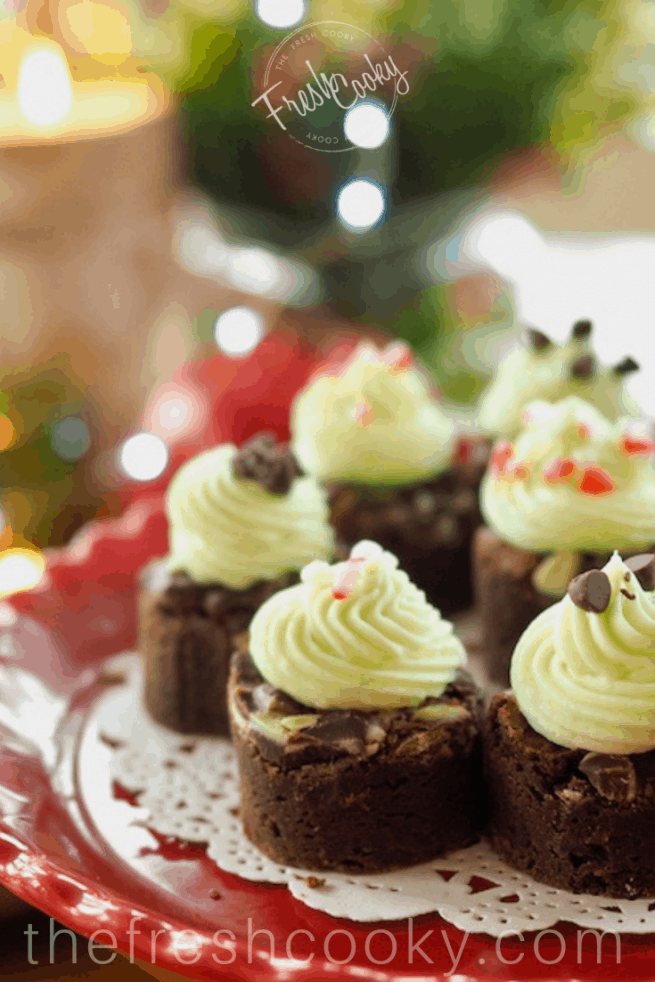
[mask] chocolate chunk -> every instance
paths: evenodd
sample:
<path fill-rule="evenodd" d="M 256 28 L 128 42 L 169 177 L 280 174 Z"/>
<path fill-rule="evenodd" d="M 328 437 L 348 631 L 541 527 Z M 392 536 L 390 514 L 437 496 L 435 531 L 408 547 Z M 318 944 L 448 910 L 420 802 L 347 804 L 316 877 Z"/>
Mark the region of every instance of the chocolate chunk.
<path fill-rule="evenodd" d="M 529 346 L 536 351 L 544 351 L 552 346 L 552 341 L 542 332 L 536 329 L 528 328 L 526 334 Z"/>
<path fill-rule="evenodd" d="M 632 357 L 628 356 L 612 368 L 612 374 L 620 377 L 631 374 L 640 369 L 640 366 Z"/>
<path fill-rule="evenodd" d="M 592 331 L 592 322 L 588 320 L 578 320 L 573 326 L 571 332 L 572 339 L 583 340 L 588 338 Z"/>
<path fill-rule="evenodd" d="M 636 772 L 631 760 L 628 756 L 597 753 L 592 752 L 587 754 L 580 762 L 578 766 L 580 771 L 587 777 L 594 788 L 602 797 L 620 804 L 627 804 L 633 801 L 637 795 L 638 787 Z"/>
<path fill-rule="evenodd" d="M 309 712 L 308 708 L 286 693 L 267 682 L 262 682 L 252 690 L 253 703 L 255 710 L 270 713 L 280 713 L 284 715 L 297 715 Z"/>
<path fill-rule="evenodd" d="M 591 570 L 575 577 L 569 584 L 568 593 L 575 605 L 585 611 L 598 613 L 602 613 L 607 609 L 611 594 L 611 584 L 608 576 L 602 570 Z"/>
<path fill-rule="evenodd" d="M 652 591 L 655 587 L 655 554 L 648 553 L 630 557 L 625 560 L 625 565 L 634 573 L 642 588 L 647 591 Z"/>
<path fill-rule="evenodd" d="M 589 378 L 593 375 L 595 368 L 595 360 L 592 355 L 584 355 L 576 360 L 572 365 L 570 371 L 572 377 L 576 379 L 585 379 Z"/>
<path fill-rule="evenodd" d="M 248 650 L 244 650 L 238 652 L 234 657 L 234 665 L 237 678 L 239 683 L 244 685 L 253 684 L 255 685 L 262 682 L 262 678 Z"/>
<path fill-rule="evenodd" d="M 303 730 L 303 736 L 309 736 L 327 743 L 333 744 L 353 754 L 363 753 L 367 742 L 385 735 L 379 725 L 372 726 L 366 716 L 349 711 L 335 710 L 320 716 L 315 724 Z"/>
<path fill-rule="evenodd" d="M 304 475 L 287 444 L 277 443 L 274 434 L 263 432 L 252 438 L 239 449 L 233 460 L 233 472 L 236 477 L 255 481 L 271 494 L 282 496 L 288 493 L 295 478 Z"/>

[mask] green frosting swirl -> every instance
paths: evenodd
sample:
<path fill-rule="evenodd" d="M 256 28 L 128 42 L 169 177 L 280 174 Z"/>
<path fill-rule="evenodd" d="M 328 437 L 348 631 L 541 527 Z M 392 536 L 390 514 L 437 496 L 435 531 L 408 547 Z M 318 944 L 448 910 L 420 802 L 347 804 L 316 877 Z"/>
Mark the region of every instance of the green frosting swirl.
<path fill-rule="evenodd" d="M 453 633 L 453 628 L 428 601 L 404 571 L 397 569 L 398 559 L 373 542 L 363 541 L 353 548 L 350 561 L 332 566 L 321 562 L 312 563 L 301 572 L 301 584 L 278 592 L 261 606 L 250 625 L 250 652 L 263 678 L 305 704 L 319 709 L 342 708 L 392 708 L 417 705 L 429 696 L 439 697 L 465 659 L 463 644 Z M 344 599 L 335 598 L 339 582 L 354 575 L 354 582 Z"/>
<path fill-rule="evenodd" d="M 521 710 L 533 729 L 560 746 L 614 754 L 640 753 L 655 748 L 655 594 L 644 590 L 615 552 L 603 570 L 610 579 L 612 590 L 608 609 L 600 614 L 585 611 L 576 606 L 568 595 L 539 615 L 522 635 L 514 652 L 511 665 L 511 683 Z"/>
<path fill-rule="evenodd" d="M 444 414 L 430 391 L 426 378 L 416 366 L 409 365 L 409 350 L 394 344 L 382 352 L 367 342 L 360 344 L 338 372 L 314 377 L 296 398 L 291 410 L 291 427 L 294 452 L 304 470 L 327 482 L 349 482 L 392 485 L 409 484 L 444 471 L 450 465 L 455 437 L 454 424 Z M 393 364 L 395 353 L 402 365 Z"/>
<path fill-rule="evenodd" d="M 536 351 L 527 346 L 518 348 L 512 352 L 501 362 L 496 375 L 482 395 L 478 408 L 478 421 L 483 430 L 495 436 L 511 439 L 522 429 L 524 411 L 530 402 L 537 400 L 553 403 L 571 396 L 582 398 L 591 403 L 609 420 L 614 421 L 623 416 L 640 416 L 639 407 L 625 390 L 624 380 L 610 369 L 596 364 L 590 377 L 576 378 L 571 369 L 577 359 L 591 353 L 589 339 L 579 340 L 573 338 L 561 346 L 553 343 L 544 351 Z"/>
<path fill-rule="evenodd" d="M 298 570 L 313 559 L 325 559 L 332 555 L 334 544 L 332 531 L 328 523 L 328 507 L 325 493 L 312 478 L 297 478 L 286 497 L 270 494 L 253 481 L 234 478 L 232 462 L 237 450 L 232 444 L 222 444 L 195 457 L 182 466 L 172 479 L 166 498 L 166 505 L 170 526 L 171 554 L 167 564 L 169 570 L 183 569 L 198 583 L 220 583 L 235 589 L 244 589 L 258 580 L 273 580 L 289 570 Z"/>
<path fill-rule="evenodd" d="M 655 475 L 652 452 L 630 450 L 625 438 L 647 445 L 652 443 L 633 421 L 610 422 L 591 405 L 575 397 L 570 397 L 556 404 L 538 402 L 528 405 L 528 421 L 514 444 L 504 442 L 496 446 L 491 465 L 481 485 L 481 509 L 487 523 L 505 541 L 520 549 L 533 552 L 637 549 L 651 545 L 655 539 Z M 509 457 L 499 463 L 504 452 Z"/>

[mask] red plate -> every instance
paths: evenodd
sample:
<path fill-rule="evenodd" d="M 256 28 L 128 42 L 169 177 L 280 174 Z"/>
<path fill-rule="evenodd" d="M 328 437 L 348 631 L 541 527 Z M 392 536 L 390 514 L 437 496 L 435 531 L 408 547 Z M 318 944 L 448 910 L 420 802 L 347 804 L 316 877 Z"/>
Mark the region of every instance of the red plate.
<path fill-rule="evenodd" d="M 156 932 L 155 964 L 196 979 L 226 979 L 253 982 L 309 979 L 313 982 L 356 978 L 390 982 L 413 979 L 505 980 L 654 980 L 655 958 L 651 959 L 653 936 L 622 936 L 619 964 L 613 938 L 604 939 L 600 964 L 596 964 L 596 940 L 587 934 L 578 962 L 578 928 L 558 923 L 557 930 L 504 941 L 498 951 L 493 937 L 464 934 L 434 914 L 412 921 L 365 924 L 333 919 L 294 900 L 285 887 L 255 884 L 219 871 L 199 847 L 163 846 L 128 864 L 104 842 L 85 809 L 79 789 L 76 761 L 78 738 L 93 700 L 104 691 L 102 661 L 134 644 L 136 622 L 134 589 L 136 570 L 153 556 L 166 552 L 166 528 L 161 499 L 153 496 L 135 501 L 120 519 L 93 524 L 70 548 L 49 556 L 47 584 L 0 606 L 0 808 L 0 881 L 16 894 L 70 928 L 102 942 L 150 963 L 152 932 Z M 188 948 L 190 930 L 198 941 L 198 949 Z"/>

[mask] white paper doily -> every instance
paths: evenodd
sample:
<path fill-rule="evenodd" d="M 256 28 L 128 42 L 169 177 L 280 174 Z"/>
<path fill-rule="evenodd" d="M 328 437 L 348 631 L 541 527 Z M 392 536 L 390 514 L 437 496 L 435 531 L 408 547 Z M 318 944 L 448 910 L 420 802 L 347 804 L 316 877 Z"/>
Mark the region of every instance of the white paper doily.
<path fill-rule="evenodd" d="M 310 907 L 334 916 L 359 921 L 399 920 L 435 912 L 462 931 L 486 933 L 497 938 L 504 933 L 543 930 L 564 919 L 581 927 L 620 932 L 647 933 L 655 931 L 655 900 L 617 900 L 587 895 L 575 895 L 539 883 L 502 862 L 485 842 L 411 869 L 377 875 L 318 874 L 277 864 L 264 856 L 244 837 L 237 814 L 239 802 L 238 777 L 234 750 L 228 740 L 182 737 L 153 724 L 144 710 L 142 700 L 143 679 L 139 655 L 121 655 L 110 665 L 125 672 L 126 682 L 105 694 L 96 704 L 89 723 L 105 757 L 110 746 L 110 777 L 139 798 L 128 823 L 188 842 L 207 843 L 207 853 L 220 869 L 256 882 L 285 883 L 292 894 Z M 311 885 L 313 876 L 321 885 Z"/>

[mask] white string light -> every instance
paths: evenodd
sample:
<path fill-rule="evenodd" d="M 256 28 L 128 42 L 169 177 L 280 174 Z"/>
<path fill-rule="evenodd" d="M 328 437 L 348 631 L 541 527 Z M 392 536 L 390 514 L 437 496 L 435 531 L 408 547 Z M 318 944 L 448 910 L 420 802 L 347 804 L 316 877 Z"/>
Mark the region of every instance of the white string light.
<path fill-rule="evenodd" d="M 390 122 L 389 117 L 383 106 L 369 100 L 357 104 L 347 111 L 344 118 L 344 130 L 346 138 L 357 147 L 368 149 L 375 149 L 381 146 L 388 138 L 390 134 Z"/>
<path fill-rule="evenodd" d="M 237 357 L 245 355 L 254 350 L 265 333 L 265 324 L 263 316 L 257 311 L 245 306 L 238 306 L 227 310 L 220 314 L 214 325 L 214 335 L 216 343 L 220 350 L 230 356 Z"/>
<path fill-rule="evenodd" d="M 348 227 L 357 231 L 373 228 L 380 220 L 384 213 L 386 204 L 384 190 L 378 183 L 365 179 L 354 179 L 344 186 L 338 194 L 337 203 L 337 213 L 342 222 Z"/>
<path fill-rule="evenodd" d="M 304 18 L 306 9 L 304 0 L 257 0 L 256 9 L 257 16 L 264 24 L 275 29 L 284 29 L 292 27 L 300 23 Z"/>
<path fill-rule="evenodd" d="M 20 112 L 27 121 L 35 125 L 46 127 L 60 123 L 71 111 L 73 104 L 72 82 L 66 61 L 63 53 L 59 54 L 51 45 L 43 46 L 35 45 L 27 50 L 20 65 L 17 83 L 17 96 Z"/>
<path fill-rule="evenodd" d="M 152 433 L 141 433 L 127 439 L 123 444 L 119 453 L 119 464 L 124 473 L 130 478 L 141 481 L 149 481 L 158 477 L 165 471 L 169 458 L 168 446 L 162 438 Z"/>

